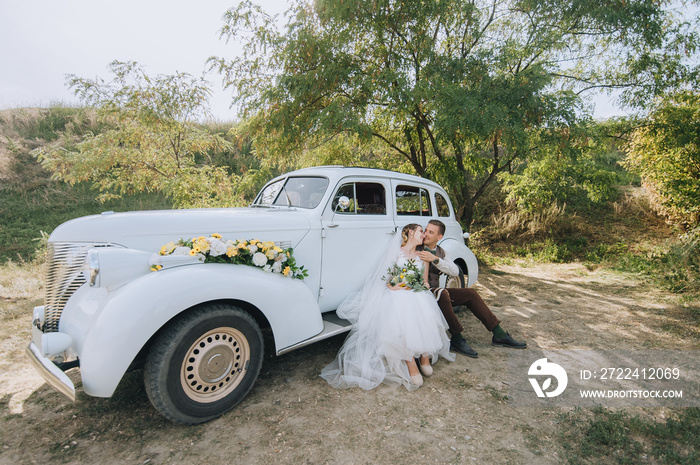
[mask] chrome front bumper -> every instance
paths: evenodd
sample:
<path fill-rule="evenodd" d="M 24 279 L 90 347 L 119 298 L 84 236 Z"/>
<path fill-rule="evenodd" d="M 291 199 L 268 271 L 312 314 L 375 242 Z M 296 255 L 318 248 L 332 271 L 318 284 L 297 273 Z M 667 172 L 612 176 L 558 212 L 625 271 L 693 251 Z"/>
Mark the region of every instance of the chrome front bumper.
<path fill-rule="evenodd" d="M 59 392 L 67 396 L 70 400 L 74 402 L 76 398 L 75 388 L 74 385 L 67 375 L 62 371 L 50 360 L 43 356 L 41 352 L 35 343 L 31 342 L 27 348 L 26 353 L 32 363 L 49 385 Z"/>

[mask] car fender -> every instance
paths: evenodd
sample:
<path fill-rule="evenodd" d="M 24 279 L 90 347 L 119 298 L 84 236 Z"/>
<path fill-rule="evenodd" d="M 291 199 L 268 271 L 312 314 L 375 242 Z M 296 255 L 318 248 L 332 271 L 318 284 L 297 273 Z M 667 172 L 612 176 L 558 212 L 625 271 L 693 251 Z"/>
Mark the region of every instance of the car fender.
<path fill-rule="evenodd" d="M 112 292 L 83 286 L 73 296 L 64 310 L 59 331 L 71 334 L 83 334 L 76 341 L 75 349 L 79 356 L 84 391 L 91 396 L 110 397 L 126 371 L 139 352 L 152 336 L 175 316 L 199 304 L 215 301 L 238 300 L 254 306 L 264 314 L 270 324 L 276 346 L 278 350 L 312 337 L 323 330 L 323 323 L 317 301 L 307 286 L 301 281 L 247 266 L 224 264 L 197 264 L 166 269 L 148 274 Z"/>
<path fill-rule="evenodd" d="M 445 251 L 450 259 L 455 262 L 459 259 L 463 260 L 468 272 L 466 286 L 470 287 L 478 280 L 478 262 L 473 252 L 463 243 L 451 238 L 448 238 L 439 243 L 439 244 Z"/>

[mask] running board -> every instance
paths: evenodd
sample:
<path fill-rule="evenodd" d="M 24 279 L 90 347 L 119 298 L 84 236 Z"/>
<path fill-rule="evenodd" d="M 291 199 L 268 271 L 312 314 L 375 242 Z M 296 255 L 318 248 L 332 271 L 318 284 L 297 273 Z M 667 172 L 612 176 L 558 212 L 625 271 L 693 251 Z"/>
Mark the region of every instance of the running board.
<path fill-rule="evenodd" d="M 352 324 L 348 321 L 338 317 L 335 312 L 328 312 L 321 315 L 322 316 L 324 327 L 322 332 L 313 337 L 278 351 L 276 353 L 278 356 L 306 346 L 334 336 L 348 332 L 352 328 Z"/>

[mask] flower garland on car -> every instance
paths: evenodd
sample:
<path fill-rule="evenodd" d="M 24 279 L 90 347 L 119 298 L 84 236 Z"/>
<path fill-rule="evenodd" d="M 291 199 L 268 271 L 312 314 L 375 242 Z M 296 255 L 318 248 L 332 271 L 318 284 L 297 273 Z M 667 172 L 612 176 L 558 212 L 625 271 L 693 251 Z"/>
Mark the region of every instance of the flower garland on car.
<path fill-rule="evenodd" d="M 181 239 L 175 242 L 170 242 L 164 245 L 159 252 L 159 256 L 177 255 L 192 256 L 206 263 L 225 263 L 252 266 L 260 268 L 266 272 L 278 274 L 293 278 L 302 279 L 308 276 L 308 271 L 302 266 L 297 266 L 292 247 L 283 249 L 271 241 L 261 241 L 256 239 L 244 240 L 224 240 L 220 234 L 213 233 L 210 237 L 202 236 L 188 240 Z M 158 271 L 164 267 L 159 264 L 155 264 L 151 266 L 151 271 Z"/>
<path fill-rule="evenodd" d="M 428 290 L 423 280 L 423 274 L 416 264 L 414 260 L 410 259 L 403 267 L 395 264 L 387 269 L 387 276 L 383 276 L 382 279 L 392 286 L 406 287 L 411 289 L 416 292 Z"/>

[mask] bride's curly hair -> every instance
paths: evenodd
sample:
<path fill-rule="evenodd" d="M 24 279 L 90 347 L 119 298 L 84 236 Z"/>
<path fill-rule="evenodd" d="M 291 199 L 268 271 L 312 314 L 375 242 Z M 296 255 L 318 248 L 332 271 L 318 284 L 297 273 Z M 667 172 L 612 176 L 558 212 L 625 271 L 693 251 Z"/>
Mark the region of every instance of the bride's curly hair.
<path fill-rule="evenodd" d="M 415 228 L 422 227 L 418 224 L 415 223 L 411 223 L 404 226 L 401 233 L 402 241 L 401 246 L 404 246 L 407 242 L 409 237 L 409 233 L 415 230 L 417 229 Z"/>

